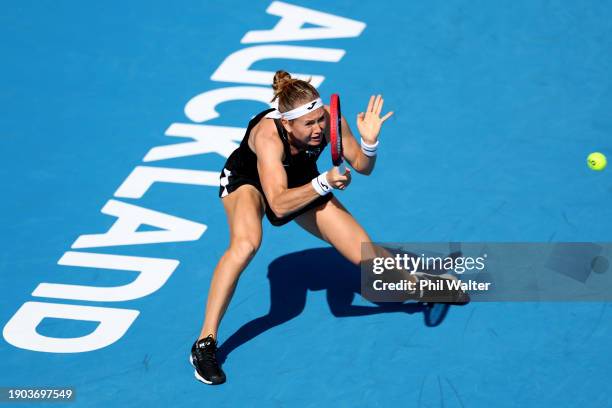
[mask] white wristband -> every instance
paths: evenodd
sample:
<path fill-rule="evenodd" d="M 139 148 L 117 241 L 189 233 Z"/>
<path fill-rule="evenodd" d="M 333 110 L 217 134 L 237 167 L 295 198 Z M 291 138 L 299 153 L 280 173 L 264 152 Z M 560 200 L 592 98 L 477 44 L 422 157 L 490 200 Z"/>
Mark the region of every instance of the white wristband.
<path fill-rule="evenodd" d="M 372 157 L 377 155 L 377 148 L 379 143 L 378 139 L 375 144 L 369 144 L 365 142 L 362 137 L 361 142 L 361 149 L 364 154 L 369 157 Z"/>
<path fill-rule="evenodd" d="M 326 178 L 327 172 L 324 172 L 317 177 L 312 179 L 311 183 L 314 189 L 319 195 L 323 196 L 331 192 L 332 187 L 328 183 Z"/>

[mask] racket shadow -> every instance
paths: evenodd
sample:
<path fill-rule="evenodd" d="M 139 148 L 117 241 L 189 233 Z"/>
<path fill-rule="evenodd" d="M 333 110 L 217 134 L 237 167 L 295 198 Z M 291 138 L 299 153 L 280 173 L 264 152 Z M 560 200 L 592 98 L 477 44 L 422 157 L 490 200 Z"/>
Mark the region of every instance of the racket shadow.
<path fill-rule="evenodd" d="M 352 305 L 355 296 L 360 294 L 360 269 L 349 262 L 331 248 L 318 248 L 287 254 L 276 259 L 268 266 L 268 277 L 270 284 L 271 305 L 268 313 L 246 323 L 230 336 L 218 349 L 217 358 L 223 363 L 232 351 L 261 334 L 298 316 L 305 308 L 308 291 L 326 290 L 326 297 L 331 313 L 337 317 L 353 317 L 387 313 L 423 313 L 425 326 L 434 327 L 442 323 L 448 312 L 448 305 L 437 305 L 413 303 L 374 303 L 370 306 Z"/>

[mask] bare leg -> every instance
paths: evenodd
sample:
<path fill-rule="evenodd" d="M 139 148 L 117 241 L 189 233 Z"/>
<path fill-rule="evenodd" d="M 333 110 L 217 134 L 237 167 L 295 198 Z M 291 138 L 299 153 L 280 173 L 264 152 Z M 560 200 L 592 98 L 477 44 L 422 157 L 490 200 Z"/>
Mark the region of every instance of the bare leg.
<path fill-rule="evenodd" d="M 362 252 L 362 243 L 370 243 L 371 239 L 363 228 L 353 217 L 339 201 L 335 197 L 321 206 L 305 213 L 296 218 L 296 222 L 303 228 L 319 238 L 324 240 L 336 248 L 344 257 L 355 265 L 359 265 L 363 256 L 363 260 L 367 260 L 376 257 L 393 257 L 384 247 L 376 245 L 367 245 L 363 247 L 363 255 Z M 402 278 L 416 281 L 416 278 L 406 271 L 400 271 Z"/>
<path fill-rule="evenodd" d="M 236 287 L 239 276 L 256 253 L 260 245 L 262 236 L 262 227 L 261 222 L 265 209 L 265 205 L 261 193 L 254 187 L 250 185 L 244 185 L 222 199 L 227 216 L 230 232 L 230 245 L 219 261 L 214 271 L 208 295 L 204 322 L 199 339 L 212 335 L 216 340 L 219 325 Z"/>
<path fill-rule="evenodd" d="M 370 241 L 369 236 L 346 209 L 334 198 L 323 205 L 310 211 L 295 219 L 300 226 L 334 246 L 343 256 L 356 265 L 362 260 L 369 260 L 377 256 L 388 257 L 393 257 L 385 248 L 375 245 L 366 245 L 362 254 L 361 243 Z M 452 290 L 440 291 L 418 289 L 405 294 L 412 296 L 418 301 L 451 303 L 463 305 L 470 301 L 469 295 L 461 290 Z M 405 279 L 417 283 L 420 279 L 414 274 L 401 268 L 394 268 L 387 272 L 387 277 L 392 277 L 394 281 Z M 454 277 L 438 277 L 434 278 L 430 276 L 425 279 L 431 280 L 450 279 L 457 279 Z M 400 301 L 409 300 L 407 298 Z"/>
<path fill-rule="evenodd" d="M 353 217 L 339 201 L 335 197 L 323 205 L 307 212 L 296 218 L 296 222 L 304 229 L 335 247 L 344 257 L 355 265 L 359 265 L 362 257 L 362 252 L 361 242 L 371 242 L 371 239 L 363 228 Z M 376 256 L 390 256 L 387 251 L 380 247 L 371 245 L 367 247 L 372 254 L 366 253 L 364 257 L 367 259 Z"/>

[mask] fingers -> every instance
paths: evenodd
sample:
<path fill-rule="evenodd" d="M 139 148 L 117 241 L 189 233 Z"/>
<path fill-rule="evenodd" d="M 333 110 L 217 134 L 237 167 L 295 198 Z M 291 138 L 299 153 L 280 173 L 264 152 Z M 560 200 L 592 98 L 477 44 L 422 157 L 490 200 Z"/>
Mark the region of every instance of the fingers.
<path fill-rule="evenodd" d="M 373 107 L 372 112 L 378 115 L 380 112 L 380 107 L 382 99 L 382 97 L 380 94 L 376 96 Z"/>
<path fill-rule="evenodd" d="M 381 120 L 381 124 L 382 123 L 390 117 L 392 116 L 394 112 L 392 111 L 388 112 Z"/>
<path fill-rule="evenodd" d="M 346 167 L 345 173 L 341 176 L 338 179 L 341 185 L 346 186 L 349 184 L 352 178 L 350 170 L 347 168 Z"/>
<path fill-rule="evenodd" d="M 382 111 L 383 106 L 384 104 L 384 100 L 381 94 L 377 94 L 379 95 L 372 95 L 368 104 L 368 107 L 366 111 L 366 114 L 371 112 L 378 116 L 379 116 Z M 363 118 L 363 115 L 359 114 L 362 115 L 359 117 Z"/>
<path fill-rule="evenodd" d="M 351 182 L 351 178 L 349 176 L 347 179 L 343 181 L 339 181 L 333 184 L 333 187 L 336 189 L 344 190 L 350 183 Z"/>
<path fill-rule="evenodd" d="M 346 180 L 343 182 L 342 187 L 345 188 L 351 183 L 352 177 L 350 173 L 350 171 L 344 174 L 346 174 Z"/>
<path fill-rule="evenodd" d="M 351 179 L 351 175 L 349 170 L 342 175 L 338 175 L 337 177 L 334 177 L 333 182 L 337 184 L 340 183 L 344 183 L 350 180 Z"/>
<path fill-rule="evenodd" d="M 349 178 L 348 180 L 337 187 L 339 190 L 343 190 L 351 183 L 351 179 Z"/>
<path fill-rule="evenodd" d="M 366 112 L 370 112 L 372 109 L 374 105 L 374 96 L 373 94 L 370 98 L 366 111 Z"/>
<path fill-rule="evenodd" d="M 327 180 L 333 188 L 342 190 L 350 184 L 352 178 L 350 169 L 347 166 L 343 174 L 338 173 L 338 167 L 334 167 L 328 172 L 328 176 L 332 176 Z"/>

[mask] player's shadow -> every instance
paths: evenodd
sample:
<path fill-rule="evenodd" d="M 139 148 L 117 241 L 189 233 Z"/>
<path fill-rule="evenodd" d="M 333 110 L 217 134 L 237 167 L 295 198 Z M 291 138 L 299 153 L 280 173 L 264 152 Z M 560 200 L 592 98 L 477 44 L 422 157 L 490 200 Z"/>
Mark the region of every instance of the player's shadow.
<path fill-rule="evenodd" d="M 268 313 L 245 324 L 234 333 L 219 347 L 217 357 L 222 363 L 232 351 L 266 331 L 296 317 L 304 310 L 308 291 L 326 290 L 327 300 L 332 314 L 337 317 L 346 317 L 361 316 L 385 313 L 424 313 L 424 322 L 426 326 L 433 327 L 442 323 L 448 311 L 448 305 L 441 305 L 436 309 L 417 303 L 392 303 L 382 302 L 368 306 L 352 305 L 355 295 L 360 293 L 361 279 L 359 267 L 353 265 L 331 248 L 319 248 L 293 253 L 279 257 L 269 265 L 268 276 L 270 283 L 271 305 Z"/>

